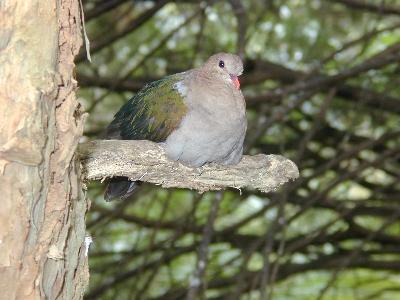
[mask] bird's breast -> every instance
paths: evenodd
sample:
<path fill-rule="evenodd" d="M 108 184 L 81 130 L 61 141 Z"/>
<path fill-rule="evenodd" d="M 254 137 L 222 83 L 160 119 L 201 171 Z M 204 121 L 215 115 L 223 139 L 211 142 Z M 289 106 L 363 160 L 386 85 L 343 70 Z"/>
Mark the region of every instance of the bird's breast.
<path fill-rule="evenodd" d="M 180 125 L 168 138 L 165 144 L 167 155 L 171 158 L 179 161 L 190 166 L 200 166 L 208 162 L 228 163 L 237 162 L 241 156 L 244 137 L 247 125 L 244 98 L 240 91 L 233 86 L 232 87 L 225 83 L 216 82 L 207 84 L 204 83 L 200 84 L 198 79 L 195 84 L 189 85 L 188 93 L 185 99 L 188 107 L 188 111 Z"/>
<path fill-rule="evenodd" d="M 245 118 L 246 111 L 245 100 L 240 90 L 230 86 L 224 82 L 220 83 L 216 83 L 203 89 L 196 89 L 192 91 L 191 96 L 189 93 L 190 103 L 190 109 L 194 113 L 203 114 L 204 118 L 211 119 L 215 122 L 219 122 L 227 124 Z"/>

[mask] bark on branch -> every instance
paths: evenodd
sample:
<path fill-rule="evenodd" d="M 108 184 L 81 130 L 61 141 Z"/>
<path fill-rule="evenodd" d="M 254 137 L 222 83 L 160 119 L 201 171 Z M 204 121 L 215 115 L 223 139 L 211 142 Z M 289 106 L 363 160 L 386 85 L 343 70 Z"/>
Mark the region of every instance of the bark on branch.
<path fill-rule="evenodd" d="M 244 156 L 240 163 L 234 166 L 226 166 L 211 164 L 198 168 L 191 168 L 174 161 L 168 159 L 162 147 L 158 144 L 148 141 L 126 140 L 97 140 L 81 144 L 79 150 L 84 176 L 87 180 L 102 180 L 106 178 L 117 176 L 125 176 L 133 180 L 138 180 L 148 182 L 166 187 L 188 188 L 203 192 L 211 190 L 218 190 L 230 187 L 240 189 L 245 187 L 257 189 L 263 192 L 269 192 L 274 191 L 288 181 L 298 178 L 299 174 L 297 166 L 290 160 L 278 155 L 266 155 Z"/>

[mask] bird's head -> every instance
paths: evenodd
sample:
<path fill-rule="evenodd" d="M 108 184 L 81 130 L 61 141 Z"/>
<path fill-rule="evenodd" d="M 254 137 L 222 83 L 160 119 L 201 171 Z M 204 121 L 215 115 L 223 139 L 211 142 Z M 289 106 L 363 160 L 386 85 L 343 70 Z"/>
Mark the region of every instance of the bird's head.
<path fill-rule="evenodd" d="M 240 89 L 240 83 L 238 77 L 242 74 L 243 70 L 243 64 L 239 56 L 233 54 L 225 53 L 219 53 L 211 56 L 203 66 L 206 71 L 211 73 L 215 76 L 217 76 L 223 80 L 233 84 L 237 89 Z"/>

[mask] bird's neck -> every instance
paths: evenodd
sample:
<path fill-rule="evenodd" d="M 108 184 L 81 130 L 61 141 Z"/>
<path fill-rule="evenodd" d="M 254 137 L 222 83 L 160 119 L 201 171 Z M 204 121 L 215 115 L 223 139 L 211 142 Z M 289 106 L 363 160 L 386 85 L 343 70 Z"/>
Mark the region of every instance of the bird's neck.
<path fill-rule="evenodd" d="M 217 115 L 221 114 L 222 115 L 226 114 L 228 110 L 236 115 L 242 115 L 245 111 L 245 103 L 241 91 L 236 88 L 232 83 L 221 78 L 220 74 L 214 74 L 210 72 L 205 72 L 201 69 L 197 69 L 192 76 L 192 81 L 193 85 L 192 91 L 195 96 L 192 98 L 196 102 L 191 104 L 197 107 L 201 107 L 206 110 L 210 111 L 210 114 Z"/>

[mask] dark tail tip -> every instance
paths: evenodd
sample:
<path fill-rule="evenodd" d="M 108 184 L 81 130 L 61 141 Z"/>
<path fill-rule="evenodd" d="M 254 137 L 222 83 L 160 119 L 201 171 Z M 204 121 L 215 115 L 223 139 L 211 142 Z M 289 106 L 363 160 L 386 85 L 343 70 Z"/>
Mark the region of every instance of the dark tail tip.
<path fill-rule="evenodd" d="M 137 184 L 135 181 L 131 181 L 127 178 L 125 177 L 117 177 L 113 178 L 109 181 L 105 191 L 104 197 L 106 201 L 111 201 L 115 199 L 119 199 L 123 200 L 128 198 L 134 193 L 137 186 Z"/>

